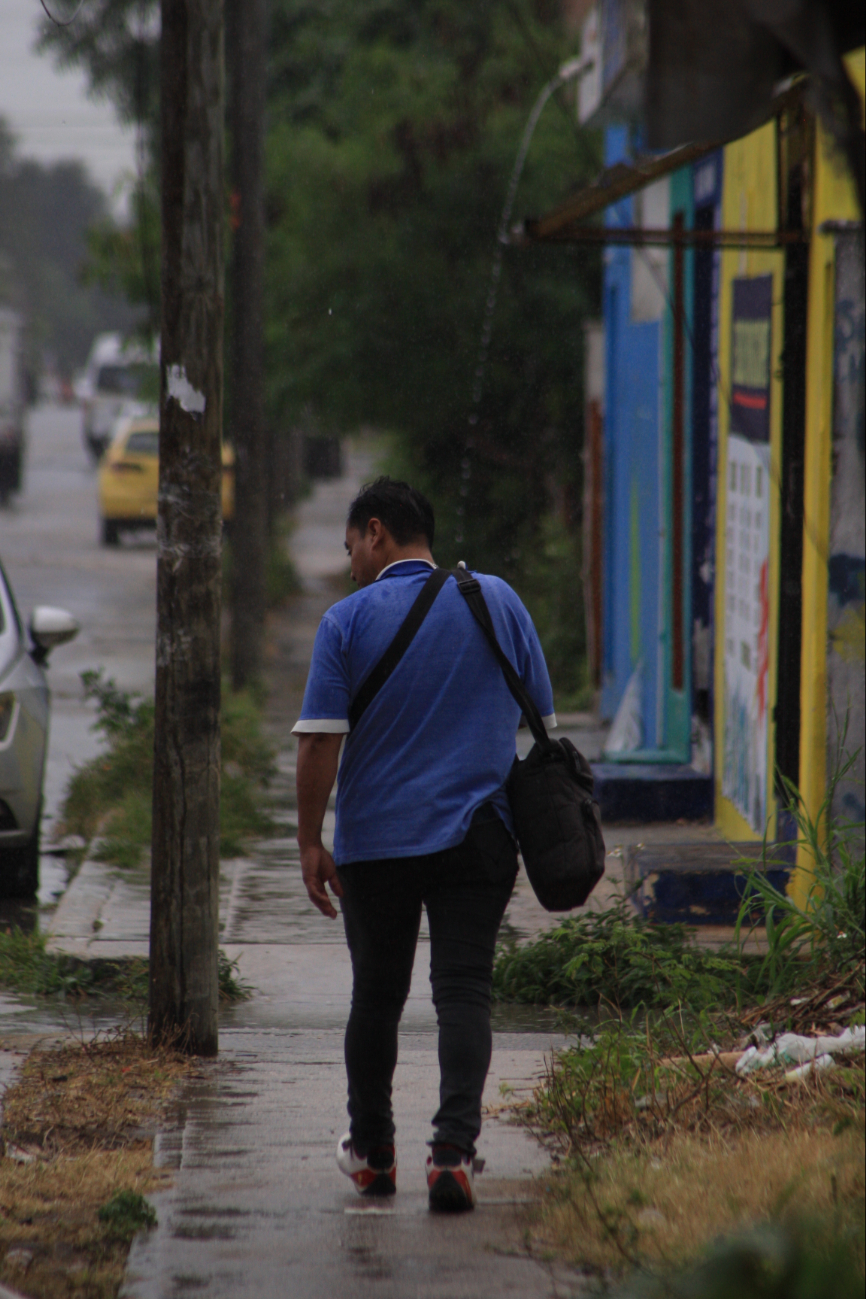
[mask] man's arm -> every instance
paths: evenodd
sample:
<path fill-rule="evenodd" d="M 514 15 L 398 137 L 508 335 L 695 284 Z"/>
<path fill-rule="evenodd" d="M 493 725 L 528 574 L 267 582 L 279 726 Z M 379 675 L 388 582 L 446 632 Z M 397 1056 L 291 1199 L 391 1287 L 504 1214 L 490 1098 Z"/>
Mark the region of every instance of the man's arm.
<path fill-rule="evenodd" d="M 297 786 L 298 814 L 298 834 L 303 878 L 310 900 L 327 917 L 336 918 L 337 913 L 328 894 L 327 884 L 338 898 L 342 893 L 333 858 L 322 844 L 321 832 L 329 797 L 336 778 L 342 734 L 306 733 L 298 735 Z"/>

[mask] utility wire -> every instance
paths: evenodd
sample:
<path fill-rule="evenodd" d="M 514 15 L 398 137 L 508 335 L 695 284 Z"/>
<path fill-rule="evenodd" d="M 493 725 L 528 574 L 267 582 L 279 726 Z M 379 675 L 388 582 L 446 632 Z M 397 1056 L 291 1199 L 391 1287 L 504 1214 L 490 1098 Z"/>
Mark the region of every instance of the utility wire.
<path fill-rule="evenodd" d="M 56 26 L 62 28 L 70 26 L 76 19 L 84 4 L 84 0 L 80 0 L 74 12 L 70 18 L 64 21 L 56 18 L 49 10 L 45 0 L 40 0 L 41 6 L 49 20 Z"/>

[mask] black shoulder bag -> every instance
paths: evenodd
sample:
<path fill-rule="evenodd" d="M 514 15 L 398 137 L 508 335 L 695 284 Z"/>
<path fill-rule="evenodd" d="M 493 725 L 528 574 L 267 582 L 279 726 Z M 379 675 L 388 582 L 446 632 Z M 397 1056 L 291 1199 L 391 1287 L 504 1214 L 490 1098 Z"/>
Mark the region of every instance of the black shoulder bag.
<path fill-rule="evenodd" d="M 504 674 L 509 689 L 522 710 L 536 742 L 525 760 L 515 759 L 506 787 L 517 837 L 530 883 L 540 903 L 547 911 L 566 911 L 582 905 L 604 873 L 605 850 L 598 802 L 593 797 L 594 782 L 589 762 L 566 737 L 554 741 L 547 733 L 540 712 L 498 642 L 489 611 L 478 580 L 460 568 L 453 573 L 471 611 L 484 632 Z"/>

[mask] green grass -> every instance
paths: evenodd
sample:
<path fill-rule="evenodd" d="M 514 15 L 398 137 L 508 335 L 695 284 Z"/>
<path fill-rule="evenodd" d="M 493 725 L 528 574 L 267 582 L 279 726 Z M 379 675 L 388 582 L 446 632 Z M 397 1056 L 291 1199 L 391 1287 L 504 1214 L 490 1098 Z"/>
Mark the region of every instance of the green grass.
<path fill-rule="evenodd" d="M 783 1223 L 771 1222 L 717 1241 L 696 1265 L 662 1276 L 635 1277 L 612 1293 L 611 1299 L 863 1299 L 863 1277 L 857 1260 L 863 1246 L 849 1212 L 841 1223 L 838 1211 Z"/>
<path fill-rule="evenodd" d="M 157 1216 L 153 1208 L 141 1193 L 129 1190 L 116 1192 L 98 1211 L 98 1219 L 109 1228 L 112 1235 L 119 1239 L 130 1241 L 138 1231 L 154 1228 L 157 1224 Z"/>
<path fill-rule="evenodd" d="M 25 995 L 82 997 L 89 995 L 96 990 L 97 982 L 92 968 L 85 963 L 66 956 L 47 953 L 45 936 L 14 928 L 0 933 L 0 985 Z"/>
<path fill-rule="evenodd" d="M 804 982 L 834 975 L 838 980 L 852 983 L 861 999 L 864 994 L 864 947 L 866 943 L 866 874 L 863 823 L 834 818 L 832 810 L 836 787 L 852 767 L 857 755 L 843 755 L 847 729 L 846 725 L 823 802 L 814 818 L 807 814 L 797 787 L 785 779 L 788 809 L 796 821 L 799 841 L 814 865 L 806 906 L 799 907 L 792 898 L 774 887 L 759 870 L 746 871 L 748 885 L 737 923 L 737 942 L 750 932 L 754 913 L 765 918 L 767 955 L 753 974 L 753 984 L 770 998 L 792 993 Z M 765 850 L 765 865 L 773 863 Z"/>
<path fill-rule="evenodd" d="M 98 832 L 101 840 L 94 852 L 96 858 L 127 869 L 142 865 L 151 841 L 154 708 L 152 700 L 138 698 L 120 690 L 100 672 L 82 673 L 85 697 L 97 702 L 96 728 L 108 742 L 105 751 L 76 770 L 70 780 L 60 812 L 59 834 L 81 836 L 87 849 Z M 220 843 L 222 856 L 240 855 L 248 838 L 268 833 L 273 826 L 265 805 L 265 791 L 274 771 L 274 751 L 262 733 L 260 704 L 251 692 L 233 692 L 225 687 L 222 696 L 221 733 L 222 770 L 220 812 Z"/>
<path fill-rule="evenodd" d="M 148 1003 L 148 960 L 141 958 L 90 961 L 47 950 L 46 936 L 36 932 L 26 933 L 16 927 L 0 933 L 0 986 L 27 996 L 79 1000 L 83 998 L 102 997 L 139 1009 Z M 230 961 L 225 952 L 220 948 L 218 971 L 220 1000 L 225 1004 L 236 1003 L 250 998 L 253 989 L 240 978 L 237 959 Z"/>
<path fill-rule="evenodd" d="M 531 1247 L 567 1257 L 598 1280 L 598 1291 L 622 1299 L 853 1299 L 864 1292 L 863 1146 L 866 1081 L 862 1054 L 796 1085 L 773 1069 L 740 1078 L 733 1067 L 743 1047 L 785 1028 L 811 1035 L 864 1021 L 864 826 L 833 821 L 833 780 L 817 817 L 810 820 L 794 787 L 788 787 L 789 803 L 813 866 L 811 894 L 804 908 L 768 884 L 764 873 L 742 863 L 746 883 L 734 941 L 721 952 L 699 949 L 681 926 L 656 926 L 639 918 L 625 899 L 601 912 L 578 915 L 528 945 L 503 945 L 496 960 L 494 986 L 498 998 L 579 1009 L 595 1006 L 600 1012 L 570 1047 L 553 1053 L 532 1099 L 518 1102 L 523 1118 L 543 1134 L 558 1156 L 558 1169 L 545 1176 Z M 745 958 L 742 944 L 759 919 L 764 918 L 766 955 Z"/>

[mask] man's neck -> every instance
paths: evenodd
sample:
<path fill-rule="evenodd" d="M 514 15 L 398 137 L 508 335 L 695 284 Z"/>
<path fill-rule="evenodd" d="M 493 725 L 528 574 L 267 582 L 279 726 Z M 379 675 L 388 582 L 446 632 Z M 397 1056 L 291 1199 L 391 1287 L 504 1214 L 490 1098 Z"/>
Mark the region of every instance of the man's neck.
<path fill-rule="evenodd" d="M 383 562 L 379 570 L 380 574 L 386 568 L 393 564 L 407 560 L 421 560 L 433 564 L 434 562 L 432 554 L 428 546 L 423 544 L 409 544 L 404 546 L 394 546 L 389 548 L 386 555 L 382 556 Z"/>

